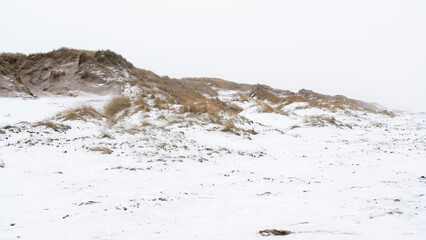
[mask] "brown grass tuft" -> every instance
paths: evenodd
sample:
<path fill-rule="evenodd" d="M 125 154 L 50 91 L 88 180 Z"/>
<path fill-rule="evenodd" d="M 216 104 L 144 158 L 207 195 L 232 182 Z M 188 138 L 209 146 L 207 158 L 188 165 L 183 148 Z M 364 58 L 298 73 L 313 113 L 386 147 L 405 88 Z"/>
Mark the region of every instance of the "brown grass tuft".
<path fill-rule="evenodd" d="M 181 105 L 183 105 L 183 112 L 188 112 L 196 114 L 200 114 L 207 113 L 212 116 L 216 118 L 218 118 L 221 111 L 231 114 L 235 114 L 241 112 L 242 110 L 241 108 L 233 104 L 226 103 L 218 99 L 203 99 L 200 101 L 196 102 L 192 102 L 189 100 Z"/>
<path fill-rule="evenodd" d="M 380 113 L 391 117 L 395 117 L 396 115 L 396 114 L 390 111 L 386 110 L 379 112 Z"/>
<path fill-rule="evenodd" d="M 206 100 L 207 101 L 197 102 L 192 102 L 188 101 L 183 104 L 183 112 L 188 112 L 196 114 L 200 114 L 207 113 L 214 116 L 218 116 L 220 111 L 219 107 L 217 107 L 214 103 L 213 105 L 210 101 Z"/>
<path fill-rule="evenodd" d="M 244 84 L 240 84 L 221 79 L 217 78 L 184 78 L 179 80 L 179 83 L 184 87 L 190 89 L 192 89 L 202 94 L 206 94 L 210 96 L 217 96 L 217 92 L 214 89 L 215 87 L 220 89 L 233 90 L 246 91 L 250 89 L 249 85 Z"/>
<path fill-rule="evenodd" d="M 113 119 L 115 115 L 115 114 L 128 108 L 131 106 L 130 100 L 128 97 L 124 96 L 117 96 L 119 97 L 115 97 L 105 106 L 104 111 L 105 116 L 111 119 Z"/>
<path fill-rule="evenodd" d="M 324 108 L 334 112 L 338 110 L 344 110 L 348 109 L 359 110 L 360 108 L 354 104 L 346 101 L 345 100 L 326 98 L 322 99 L 313 99 L 307 98 L 303 96 L 294 95 L 292 96 L 287 97 L 281 99 L 281 103 L 279 106 L 280 110 L 283 107 L 293 103 L 300 102 L 305 102 L 309 105 L 301 107 L 303 106 L 301 106 L 296 108 L 296 109 L 317 108 Z"/>
<path fill-rule="evenodd" d="M 140 97 L 136 99 L 135 102 L 134 102 L 137 107 L 137 111 L 141 111 L 142 110 L 146 111 L 150 111 L 150 107 L 146 101 L 145 101 L 143 97 Z"/>
<path fill-rule="evenodd" d="M 97 151 L 102 153 L 103 154 L 111 154 L 113 152 L 110 148 L 104 147 L 93 147 L 88 149 L 91 151 Z"/>
<path fill-rule="evenodd" d="M 233 121 L 231 120 L 227 120 L 224 124 L 224 129 L 221 131 L 225 132 L 229 132 L 234 133 L 235 127 L 235 125 Z"/>
<path fill-rule="evenodd" d="M 156 99 L 155 97 L 154 103 L 154 107 L 160 109 L 167 109 L 166 105 L 165 107 L 165 102 L 161 99 L 157 97 Z"/>
<path fill-rule="evenodd" d="M 68 120 L 87 120 L 87 118 L 98 119 L 102 119 L 104 116 L 97 111 L 97 110 L 90 106 L 85 105 L 80 107 L 66 110 L 58 114 L 59 118 L 67 121 Z"/>
<path fill-rule="evenodd" d="M 281 99 L 274 94 L 266 89 L 261 85 L 256 85 L 256 87 L 255 85 L 250 93 L 250 97 L 254 98 L 255 97 L 260 100 L 265 100 L 269 101 L 274 104 L 279 103 Z"/>
<path fill-rule="evenodd" d="M 260 107 L 259 111 L 263 113 L 270 113 L 274 112 L 274 110 L 269 104 L 265 103 L 261 103 L 260 106 Z"/>
<path fill-rule="evenodd" d="M 238 93 L 236 97 L 235 98 L 236 101 L 245 102 L 247 102 L 249 100 L 247 95 L 246 94 Z"/>
<path fill-rule="evenodd" d="M 311 100 L 302 96 L 294 95 L 293 96 L 289 96 L 281 99 L 280 101 L 281 105 L 280 104 L 281 108 L 285 106 L 289 105 L 293 103 L 300 102 L 306 102 L 310 105 L 314 107 L 318 105 L 318 101 Z"/>
<path fill-rule="evenodd" d="M 305 119 L 305 123 L 309 124 L 310 126 L 319 127 L 323 127 L 327 125 L 327 124 L 330 125 L 339 126 L 337 123 L 335 118 L 333 117 L 323 116 L 319 115 L 321 116 L 311 116 Z"/>
<path fill-rule="evenodd" d="M 153 125 L 149 122 L 145 121 L 143 121 L 141 125 L 144 127 L 152 126 Z"/>
<path fill-rule="evenodd" d="M 42 121 L 35 123 L 33 126 L 35 127 L 42 126 L 53 129 L 54 131 L 59 132 L 65 132 L 72 128 L 69 126 L 64 124 L 54 123 L 50 121 Z"/>

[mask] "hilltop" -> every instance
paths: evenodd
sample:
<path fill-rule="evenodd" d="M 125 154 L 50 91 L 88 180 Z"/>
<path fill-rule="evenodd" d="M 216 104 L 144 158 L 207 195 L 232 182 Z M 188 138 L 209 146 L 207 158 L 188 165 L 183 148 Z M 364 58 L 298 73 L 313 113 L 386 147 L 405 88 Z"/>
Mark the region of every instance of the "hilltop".
<path fill-rule="evenodd" d="M 234 91 L 243 99 L 251 99 L 266 100 L 270 103 L 275 104 L 291 101 L 304 102 L 317 106 L 331 104 L 339 108 L 356 108 L 369 111 L 376 111 L 385 110 L 378 108 L 376 104 L 371 104 L 341 96 L 330 96 L 303 89 L 296 93 L 286 90 L 275 89 L 265 85 L 259 84 L 253 85 L 237 83 L 216 78 L 188 78 L 176 79 L 158 75 L 150 71 L 134 67 L 133 65 L 120 55 L 109 50 L 103 51 L 91 51 L 62 48 L 46 53 L 29 54 L 31 55 L 4 53 L 0 55 L 0 96 L 17 97 L 37 97 L 55 95 L 76 96 L 82 93 L 90 93 L 103 95 L 108 94 L 121 94 L 126 95 L 130 88 L 137 91 L 135 95 L 147 95 L 160 96 L 168 103 L 188 104 L 197 101 L 204 101 L 208 98 L 218 97 L 218 91 Z"/>

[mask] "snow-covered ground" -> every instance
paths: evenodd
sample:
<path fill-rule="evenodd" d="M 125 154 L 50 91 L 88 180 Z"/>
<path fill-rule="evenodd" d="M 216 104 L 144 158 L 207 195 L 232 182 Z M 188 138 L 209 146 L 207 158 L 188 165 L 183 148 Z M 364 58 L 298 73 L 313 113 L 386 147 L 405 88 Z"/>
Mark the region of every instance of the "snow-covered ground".
<path fill-rule="evenodd" d="M 86 94 L 77 98 L 73 97 L 58 96 L 46 97 L 42 97 L 37 99 L 23 98 L 0 98 L 0 126 L 15 124 L 16 122 L 27 121 L 31 122 L 38 121 L 51 117 L 55 114 L 66 109 L 83 105 L 89 105 L 97 107 L 103 106 L 108 99 L 112 98 L 109 96 L 102 96 Z"/>
<path fill-rule="evenodd" d="M 24 121 L 33 122 L 41 120 L 69 107 L 84 104 L 101 106 L 105 99 L 80 98 L 59 100 L 51 97 L 37 100 L 0 99 L 0 155 L 6 166 L 0 169 L 0 239 L 80 239 L 263 239 L 426 239 L 426 115 L 405 113 L 392 117 L 376 114 L 353 114 L 333 113 L 337 121 L 348 125 L 316 127 L 310 126 L 306 119 L 313 115 L 323 114 L 322 110 L 301 110 L 287 116 L 273 113 L 258 113 L 252 107 L 240 114 L 253 122 L 249 127 L 242 123 L 236 126 L 255 130 L 258 134 L 248 136 L 222 132 L 213 124 L 196 124 L 187 119 L 169 119 L 166 112 L 152 111 L 113 126 L 89 121 L 64 121 L 72 128 L 66 131 L 56 131 L 46 127 L 17 122 Z M 262 237 L 258 232 L 265 229 L 291 230 L 293 235 Z M 102 155 L 102 151 L 113 151 Z"/>

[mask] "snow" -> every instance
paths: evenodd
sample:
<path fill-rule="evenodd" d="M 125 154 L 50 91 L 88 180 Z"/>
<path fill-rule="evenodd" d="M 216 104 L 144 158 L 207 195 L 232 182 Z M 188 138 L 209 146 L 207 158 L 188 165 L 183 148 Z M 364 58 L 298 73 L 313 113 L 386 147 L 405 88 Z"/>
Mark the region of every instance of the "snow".
<path fill-rule="evenodd" d="M 87 97 L 81 98 L 43 98 L 32 100 L 1 98 L 0 127 L 13 124 L 0 135 L 0 155 L 6 166 L 0 169 L 0 239 L 171 239 L 263 239 L 258 230 L 271 229 L 289 230 L 295 233 L 281 237 L 266 237 L 273 239 L 424 239 L 426 235 L 426 114 L 399 114 L 393 118 L 385 115 L 355 112 L 350 115 L 339 112 L 334 113 L 313 109 L 294 110 L 289 116 L 273 113 L 258 113 L 250 103 L 245 103 L 247 109 L 240 114 L 254 122 L 238 124 L 242 128 L 254 128 L 259 134 L 246 137 L 214 130 L 217 126 L 213 124 L 202 125 L 187 117 L 175 120 L 168 110 L 157 110 L 129 117 L 115 126 L 104 123 L 76 121 L 57 122 L 72 126 L 67 132 L 59 132 L 41 126 L 35 127 L 20 121 L 34 122 L 50 117 L 67 108 L 88 103 L 100 108 L 109 97 Z M 353 125 L 352 129 L 338 126 L 312 127 L 306 124 L 305 118 L 317 114 L 336 117 L 336 121 Z M 107 147 L 113 151 L 110 155 L 90 150 L 95 147 Z M 154 126 L 142 126 L 143 121 L 151 122 Z M 102 137 L 106 132 L 111 138 Z"/>
<path fill-rule="evenodd" d="M 296 103 L 292 103 L 285 106 L 283 106 L 281 110 L 284 111 L 293 111 L 297 109 L 297 108 L 301 108 L 305 107 L 309 105 L 309 103 L 305 102 L 294 102 Z"/>
<path fill-rule="evenodd" d="M 229 101 L 235 98 L 235 97 L 238 92 L 233 90 L 220 90 L 216 88 L 212 88 L 217 91 L 218 95 L 218 98 L 223 101 Z"/>
<path fill-rule="evenodd" d="M 130 97 L 136 98 L 140 93 L 141 89 L 136 86 L 132 86 L 130 83 L 126 82 L 122 87 L 122 91 L 123 95 Z"/>
<path fill-rule="evenodd" d="M 27 98 L 0 98 L 0 127 L 7 125 L 11 125 L 23 121 L 33 122 L 42 120 L 46 118 L 51 117 L 55 114 L 66 109 L 87 104 L 97 107 L 103 106 L 106 101 L 112 97 L 110 96 L 104 96 L 90 95 L 86 94 L 85 96 L 77 97 L 42 97 L 37 99 Z"/>

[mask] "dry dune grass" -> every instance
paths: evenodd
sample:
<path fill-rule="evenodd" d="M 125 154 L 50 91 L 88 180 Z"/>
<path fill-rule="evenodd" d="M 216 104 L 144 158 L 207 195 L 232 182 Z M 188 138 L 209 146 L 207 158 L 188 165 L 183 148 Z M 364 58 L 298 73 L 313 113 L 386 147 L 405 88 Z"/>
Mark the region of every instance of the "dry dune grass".
<path fill-rule="evenodd" d="M 110 148 L 106 147 L 93 147 L 88 149 L 91 151 L 100 152 L 103 154 L 111 154 L 113 152 Z"/>
<path fill-rule="evenodd" d="M 84 106 L 79 107 L 66 110 L 58 114 L 59 118 L 65 120 L 87 120 L 87 118 L 96 119 L 102 119 L 104 116 L 91 106 L 84 105 Z"/>
<path fill-rule="evenodd" d="M 259 101 L 257 101 L 257 106 L 259 107 L 258 112 L 261 113 L 275 113 L 283 115 L 288 116 L 288 112 L 282 110 L 282 104 L 278 104 L 280 105 L 274 107 L 265 102 Z"/>
<path fill-rule="evenodd" d="M 247 95 L 242 93 L 238 93 L 234 99 L 234 101 L 246 102 L 249 101 L 248 97 Z"/>
<path fill-rule="evenodd" d="M 280 102 L 281 105 L 284 106 L 294 103 L 301 102 L 306 102 L 311 106 L 313 106 L 318 105 L 318 101 L 316 101 L 303 97 L 304 96 L 292 95 L 294 96 L 289 96 L 281 99 Z"/>
<path fill-rule="evenodd" d="M 204 96 L 194 90 L 185 88 L 181 86 L 177 80 L 170 79 L 166 79 L 156 84 L 158 85 L 157 86 L 164 94 L 168 98 L 168 102 L 179 104 L 183 104 L 187 102 L 198 102 L 202 100 L 207 99 Z"/>
<path fill-rule="evenodd" d="M 332 111 L 349 109 L 355 110 L 359 110 L 361 109 L 357 106 L 349 102 L 342 100 L 330 100 L 324 103 L 327 105 L 325 107 Z M 366 111 L 368 110 L 366 109 L 365 109 Z"/>
<path fill-rule="evenodd" d="M 334 98 L 331 96 L 318 93 L 311 90 L 306 89 L 302 89 L 298 91 L 298 95 L 309 99 L 324 100 L 330 100 Z"/>
<path fill-rule="evenodd" d="M 112 99 L 111 99 L 109 103 L 105 106 L 104 111 L 105 116 L 111 119 L 115 118 L 114 117 L 117 113 L 122 111 L 125 110 L 131 106 L 131 103 L 129 98 L 125 96 L 119 96 Z"/>
<path fill-rule="evenodd" d="M 396 116 L 395 113 L 392 112 L 387 110 L 383 110 L 385 111 L 380 111 L 379 113 L 392 117 L 395 117 Z"/>
<path fill-rule="evenodd" d="M 147 103 L 143 97 L 138 97 L 134 102 L 134 103 L 137 107 L 136 111 L 140 111 L 142 110 L 146 111 L 150 111 L 150 107 L 148 103 Z"/>
<path fill-rule="evenodd" d="M 196 91 L 200 93 L 209 95 L 210 96 L 217 96 L 218 94 L 213 88 L 206 83 L 206 81 L 200 79 L 184 78 L 182 79 L 180 79 L 179 82 L 186 88 Z"/>
<path fill-rule="evenodd" d="M 281 99 L 280 104 L 277 108 L 280 109 L 285 106 L 289 105 L 293 103 L 302 102 L 304 102 L 309 103 L 305 106 L 300 106 L 295 109 L 317 108 L 325 108 L 333 112 L 337 110 L 347 110 L 345 109 L 359 110 L 359 107 L 349 102 L 342 100 L 338 100 L 329 98 L 321 100 L 307 98 L 302 96 L 297 95 L 293 95 L 293 96 L 286 97 Z"/>
<path fill-rule="evenodd" d="M 305 119 L 305 123 L 311 126 L 317 127 L 321 127 L 325 126 L 329 124 L 330 125 L 339 126 L 337 123 L 335 118 L 333 117 L 327 116 L 323 116 L 319 115 L 321 116 L 312 116 L 308 117 Z"/>
<path fill-rule="evenodd" d="M 218 116 L 220 111 L 230 114 L 238 113 L 242 111 L 242 109 L 235 105 L 228 103 L 226 103 L 216 98 L 212 99 L 207 98 L 196 91 L 191 89 L 187 89 L 179 85 L 179 83 L 175 80 L 170 79 L 168 83 L 162 82 L 156 85 L 167 97 L 169 103 L 177 104 L 182 105 L 183 112 L 190 112 L 196 114 L 201 114 L 206 113 L 210 114 L 214 116 Z"/>
<path fill-rule="evenodd" d="M 200 114 L 207 113 L 213 116 L 217 117 L 219 116 L 220 108 L 214 104 L 212 104 L 212 102 L 207 100 L 207 101 L 194 102 L 188 101 L 183 104 L 182 105 L 183 111 L 181 112 L 187 112 L 196 114 Z"/>
<path fill-rule="evenodd" d="M 0 56 L 0 73 L 3 75 L 12 75 L 14 74 L 16 69 L 24 62 L 27 57 L 26 55 L 18 53 L 1 53 Z"/>
<path fill-rule="evenodd" d="M 215 116 L 221 111 L 229 114 L 238 113 L 243 110 L 232 104 L 223 102 L 218 99 L 210 99 L 202 95 L 201 93 L 206 92 L 211 95 L 216 95 L 216 91 L 209 90 L 207 79 L 172 79 L 166 76 L 165 77 L 161 77 L 149 71 L 140 69 L 135 69 L 134 72 L 137 79 L 132 82 L 138 84 L 157 96 L 161 95 L 162 98 L 157 97 L 154 101 L 154 107 L 160 109 L 167 108 L 166 104 L 175 104 L 182 105 L 182 112 L 190 112 L 196 114 L 208 113 Z M 221 81 L 216 79 L 214 80 L 209 80 L 217 84 L 235 84 L 224 80 Z M 189 86 L 189 83 L 196 83 L 196 84 Z"/>
<path fill-rule="evenodd" d="M 266 103 L 261 102 L 259 103 L 260 107 L 259 112 L 264 113 L 270 113 L 274 112 L 274 108 L 268 104 Z"/>
<path fill-rule="evenodd" d="M 234 90 L 247 90 L 249 86 L 250 85 L 245 84 L 241 84 L 233 82 L 218 78 L 202 78 L 199 80 L 202 80 L 206 82 L 210 85 L 223 89 Z"/>
<path fill-rule="evenodd" d="M 64 124 L 54 123 L 50 121 L 41 121 L 36 123 L 33 125 L 34 127 L 43 126 L 52 129 L 57 132 L 64 132 L 70 129 L 71 127 L 67 125 Z"/>
<path fill-rule="evenodd" d="M 222 101 L 217 98 L 213 99 L 209 99 L 209 103 L 217 107 L 221 110 L 229 114 L 236 114 L 240 113 L 243 109 L 238 106 L 231 103 L 229 103 Z"/>
<path fill-rule="evenodd" d="M 157 98 L 154 99 L 154 107 L 158 109 L 167 109 L 167 106 L 165 102 L 161 99 L 157 97 Z"/>
<path fill-rule="evenodd" d="M 242 109 L 234 104 L 226 103 L 217 99 L 204 99 L 204 100 L 197 102 L 193 102 L 189 101 L 185 102 L 182 106 L 183 110 L 182 112 L 188 112 L 196 114 L 202 114 L 207 113 L 212 116 L 216 118 L 218 118 L 220 114 L 220 112 L 225 112 L 225 113 L 233 115 L 238 113 L 242 111 Z"/>
<path fill-rule="evenodd" d="M 0 72 L 5 75 L 13 75 L 18 74 L 24 70 L 36 70 L 42 68 L 51 69 L 69 62 L 76 62 L 81 69 L 77 73 L 82 73 L 82 77 L 85 78 L 91 74 L 90 69 L 92 67 L 103 70 L 103 72 L 112 74 L 110 67 L 113 66 L 114 68 L 125 69 L 130 71 L 135 67 L 123 57 L 109 50 L 91 51 L 65 48 L 61 48 L 45 53 L 37 53 L 26 55 L 22 54 L 6 53 L 0 54 Z M 95 73 L 92 77 L 98 77 Z"/>
<path fill-rule="evenodd" d="M 229 119 L 230 120 L 228 120 L 223 124 L 224 128 L 222 131 L 225 132 L 229 132 L 234 133 L 235 131 L 235 125 L 233 121 Z"/>
<path fill-rule="evenodd" d="M 183 78 L 178 80 L 179 82 L 183 87 L 191 89 L 203 94 L 206 94 L 210 96 L 217 96 L 217 93 L 215 88 L 217 88 L 225 90 L 233 90 L 246 91 L 250 89 L 249 85 L 245 84 L 241 84 L 233 82 L 218 78 Z"/>
<path fill-rule="evenodd" d="M 162 78 L 153 72 L 148 70 L 138 68 L 134 68 L 132 71 L 132 75 L 133 75 L 136 77 L 133 79 L 135 84 L 146 85 L 149 87 L 152 87 L 152 85 L 148 83 L 151 81 L 157 81 Z"/>
<path fill-rule="evenodd" d="M 263 87 L 260 85 L 255 85 L 250 93 L 250 97 L 254 98 L 254 97 L 258 99 L 259 100 L 266 100 L 274 104 L 276 104 L 280 102 L 280 98 L 278 97 L 274 94 L 267 90 Z"/>

